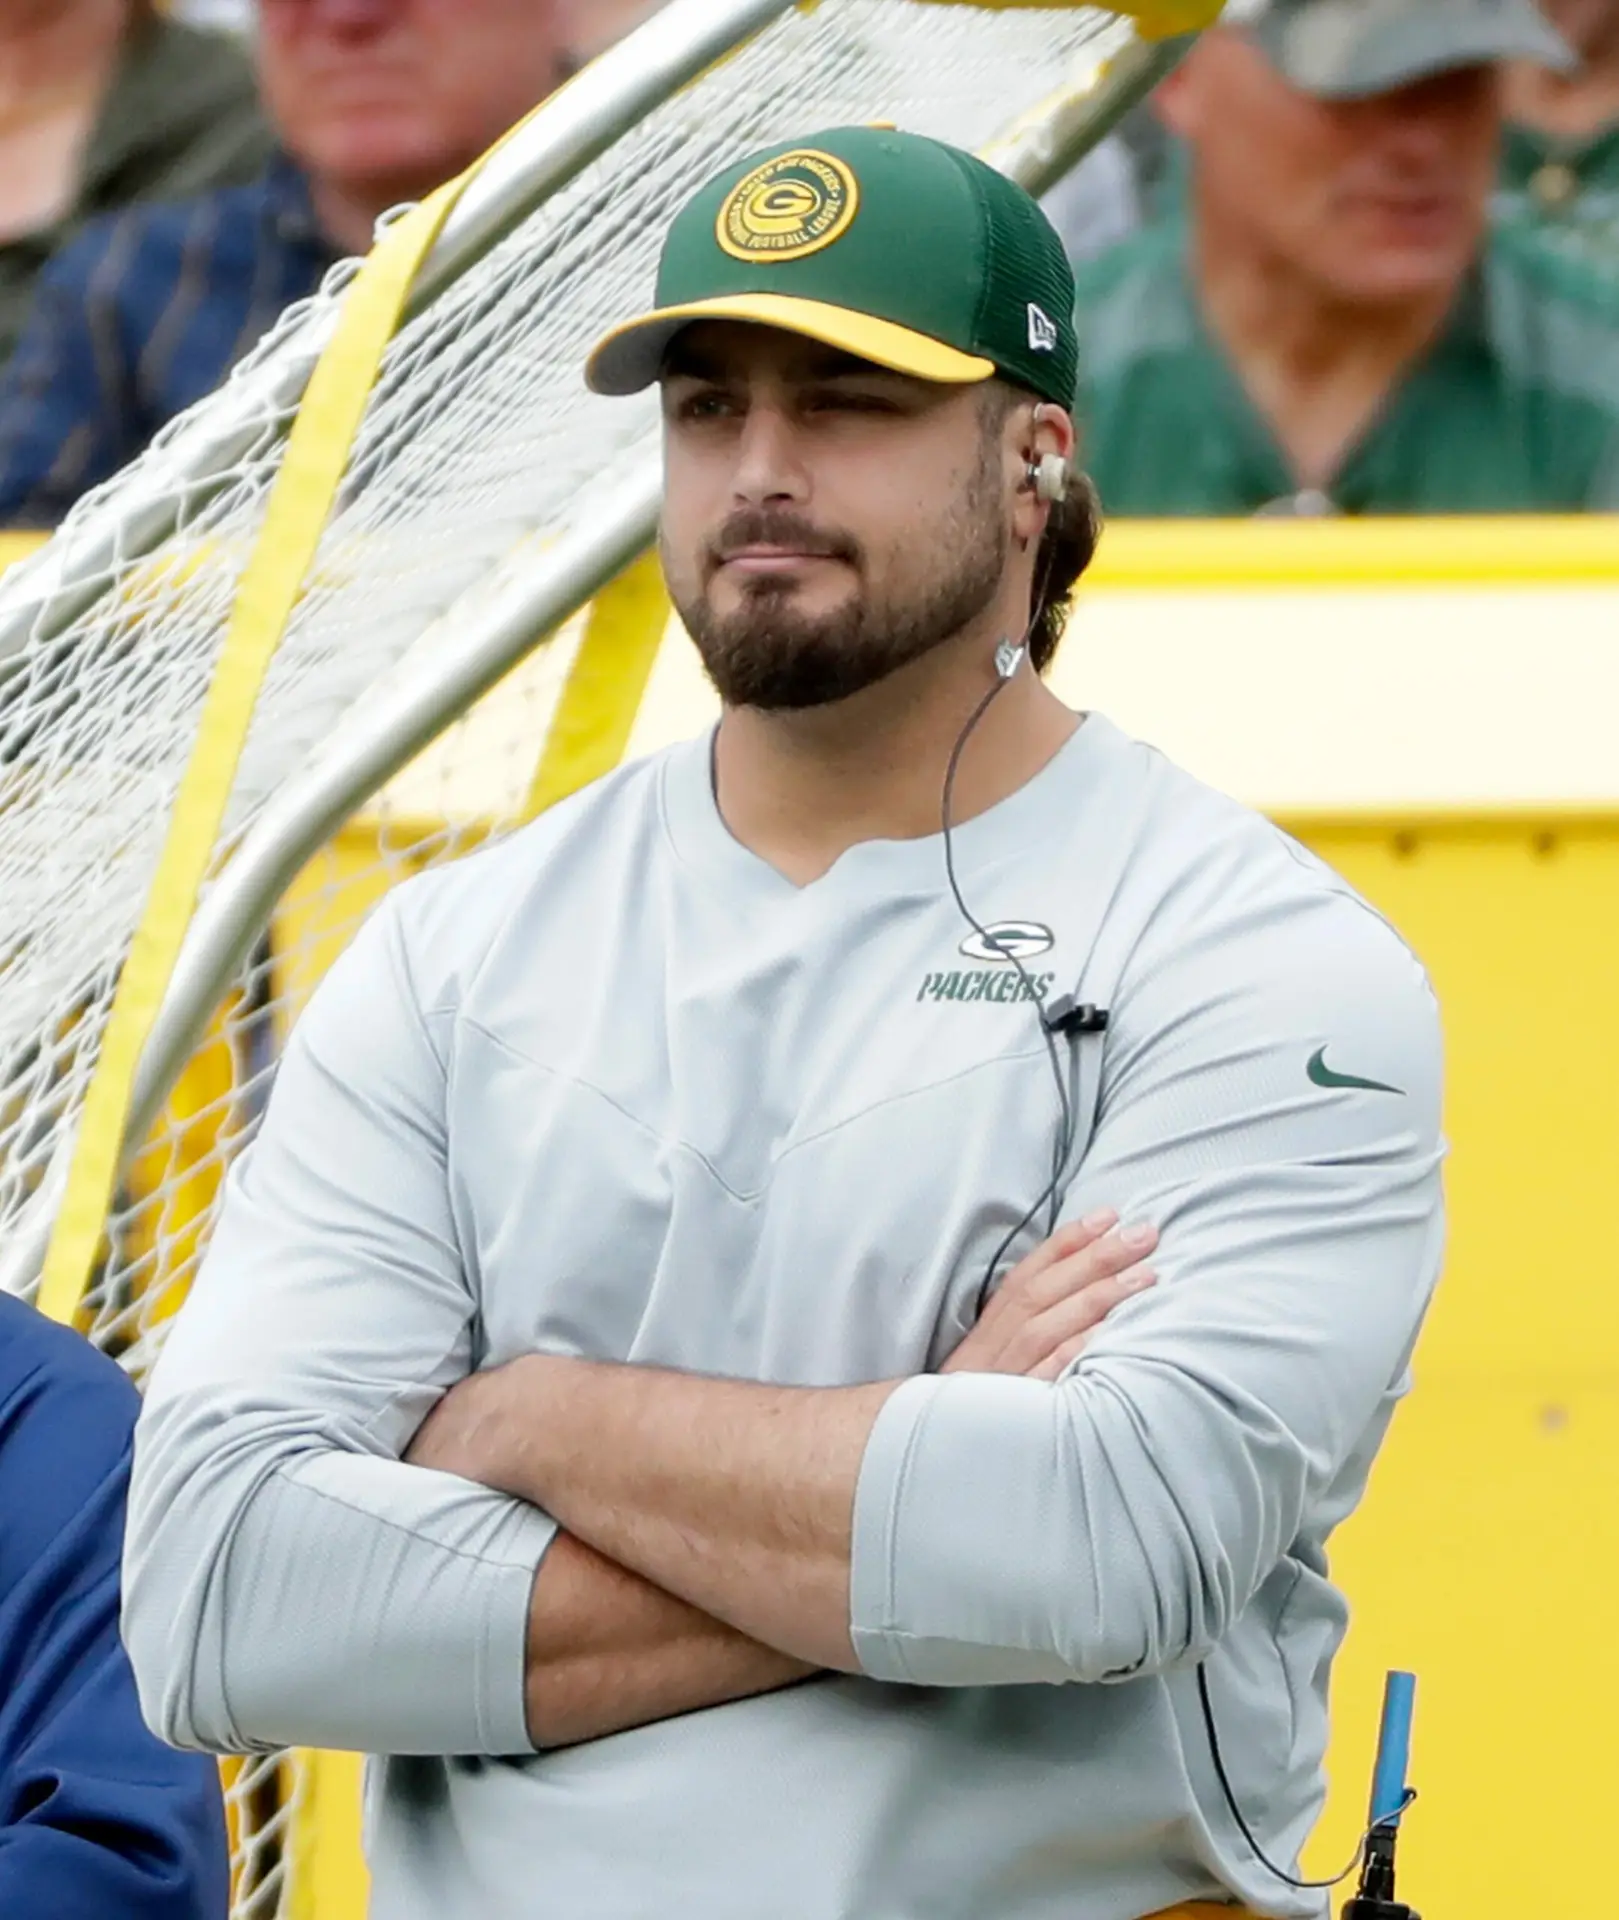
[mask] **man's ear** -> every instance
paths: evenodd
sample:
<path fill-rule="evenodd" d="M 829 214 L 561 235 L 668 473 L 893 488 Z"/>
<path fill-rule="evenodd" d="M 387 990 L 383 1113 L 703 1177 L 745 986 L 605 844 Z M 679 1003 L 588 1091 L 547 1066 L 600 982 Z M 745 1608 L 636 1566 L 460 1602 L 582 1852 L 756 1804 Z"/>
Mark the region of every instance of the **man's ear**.
<path fill-rule="evenodd" d="M 1065 409 L 1050 403 L 1043 403 L 1033 408 L 1030 420 L 1027 460 L 1036 465 L 1047 456 L 1057 456 L 1066 467 L 1072 467 L 1077 453 L 1077 431 L 1072 415 Z"/>
<path fill-rule="evenodd" d="M 1050 403 L 1039 403 L 1026 414 L 1019 410 L 1017 448 L 1019 478 L 1013 513 L 1013 533 L 1025 551 L 1043 531 L 1053 506 L 1067 486 L 1072 486 L 1076 439 L 1075 424 L 1067 410 Z M 1047 492 L 1048 477 L 1057 484 L 1057 493 Z"/>

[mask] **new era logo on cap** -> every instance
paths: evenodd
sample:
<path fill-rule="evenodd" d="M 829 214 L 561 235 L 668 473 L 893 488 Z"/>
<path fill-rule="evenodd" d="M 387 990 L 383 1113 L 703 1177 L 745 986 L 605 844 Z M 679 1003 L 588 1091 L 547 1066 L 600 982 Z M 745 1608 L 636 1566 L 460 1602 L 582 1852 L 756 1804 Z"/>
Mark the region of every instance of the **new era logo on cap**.
<path fill-rule="evenodd" d="M 1059 342 L 1058 326 L 1041 307 L 1031 302 L 1027 308 L 1030 350 L 1041 352 L 1055 352 Z"/>

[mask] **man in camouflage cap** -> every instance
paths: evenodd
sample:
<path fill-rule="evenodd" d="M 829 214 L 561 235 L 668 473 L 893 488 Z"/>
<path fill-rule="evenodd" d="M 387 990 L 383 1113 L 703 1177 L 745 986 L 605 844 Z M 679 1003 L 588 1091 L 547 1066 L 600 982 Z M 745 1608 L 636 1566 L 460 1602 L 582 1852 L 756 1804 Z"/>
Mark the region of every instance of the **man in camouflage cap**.
<path fill-rule="evenodd" d="M 1188 207 L 1083 269 L 1078 290 L 1088 464 L 1113 512 L 1151 514 L 1565 510 L 1619 503 L 1619 288 L 1520 233 L 1486 238 L 1501 136 L 1503 63 L 1524 58 L 1566 67 L 1571 55 L 1530 0 L 1247 0 L 1232 7 L 1160 92 L 1160 111 L 1189 150 Z"/>

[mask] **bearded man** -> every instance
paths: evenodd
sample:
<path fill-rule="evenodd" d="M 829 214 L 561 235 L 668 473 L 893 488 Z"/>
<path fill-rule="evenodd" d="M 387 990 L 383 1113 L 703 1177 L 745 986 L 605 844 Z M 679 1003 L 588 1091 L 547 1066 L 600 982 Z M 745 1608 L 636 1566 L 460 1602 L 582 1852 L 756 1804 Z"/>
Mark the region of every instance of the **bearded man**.
<path fill-rule="evenodd" d="M 1323 1546 L 1357 1498 L 1400 1391 L 1441 1251 L 1438 1022 L 1421 969 L 1384 922 L 1285 836 L 1044 685 L 1068 595 L 1095 542 L 1095 502 L 1074 468 L 1072 278 L 1057 235 L 1032 199 L 966 153 L 896 131 L 845 127 L 743 160 L 697 192 L 668 233 L 655 309 L 599 344 L 588 377 L 607 394 L 661 385 L 666 449 L 665 574 L 725 706 L 715 732 L 606 778 L 497 848 L 409 883 L 373 916 L 296 1029 L 260 1139 L 235 1177 L 204 1273 L 155 1372 L 139 1439 L 125 1630 L 149 1715 L 171 1740 L 221 1750 L 304 1743 L 370 1752 L 375 1919 L 1136 1920 L 1169 1912 L 1320 1913 L 1291 1882 L 1321 1800 L 1327 1673 L 1345 1621 Z"/>

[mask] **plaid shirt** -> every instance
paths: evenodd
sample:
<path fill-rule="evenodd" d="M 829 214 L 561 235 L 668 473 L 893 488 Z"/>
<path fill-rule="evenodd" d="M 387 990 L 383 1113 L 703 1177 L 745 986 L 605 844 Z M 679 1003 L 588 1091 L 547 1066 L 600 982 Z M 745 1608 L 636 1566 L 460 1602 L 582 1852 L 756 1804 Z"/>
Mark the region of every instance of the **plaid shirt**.
<path fill-rule="evenodd" d="M 92 223 L 42 273 L 22 339 L 0 378 L 0 528 L 50 528 L 60 521 L 78 497 L 131 461 L 166 422 L 214 389 L 290 303 L 313 292 L 337 255 L 316 224 L 306 182 L 291 162 L 279 158 L 251 185 L 216 190 L 182 202 L 146 204 Z"/>
<path fill-rule="evenodd" d="M 130 24 L 111 80 L 80 156 L 71 204 L 42 228 L 0 239 L 0 365 L 15 351 L 38 278 L 53 256 L 89 222 L 143 202 L 175 199 L 252 180 L 266 164 L 273 146 L 260 112 L 252 65 L 246 49 L 231 37 L 197 30 L 164 16 L 131 12 Z"/>

